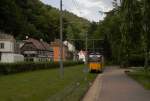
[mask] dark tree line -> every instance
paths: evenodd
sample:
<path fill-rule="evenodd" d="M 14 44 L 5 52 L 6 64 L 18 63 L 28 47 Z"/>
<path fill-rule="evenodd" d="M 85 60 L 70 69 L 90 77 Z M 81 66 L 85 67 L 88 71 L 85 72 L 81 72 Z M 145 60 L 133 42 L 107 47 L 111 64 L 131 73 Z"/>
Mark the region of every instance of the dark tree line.
<path fill-rule="evenodd" d="M 121 0 L 121 3 L 119 4 L 118 5 L 117 0 L 114 0 L 113 5 L 114 3 L 114 9 L 110 11 L 105 13 L 107 15 L 104 20 L 99 22 L 97 25 L 96 31 L 95 29 L 92 33 L 92 34 L 95 37 L 104 38 L 102 39 L 107 38 L 107 43 L 108 41 L 109 45 L 106 45 L 111 52 L 111 53 L 108 57 L 115 63 L 119 64 L 124 67 L 131 65 L 144 65 L 146 69 L 147 67 L 148 69 L 149 56 L 150 52 L 150 10 L 149 12 L 150 6 L 150 0 Z M 110 48 L 109 46 L 110 44 Z"/>
<path fill-rule="evenodd" d="M 41 1 L 37 0 L 0 0 L 0 30 L 4 32 L 9 33 L 13 35 L 19 40 L 24 39 L 27 35 L 38 39 L 42 38 L 44 40 L 49 42 L 54 40 L 55 38 L 59 38 L 59 10 L 48 5 L 43 4 Z M 64 31 L 63 33 L 64 39 L 71 38 L 81 38 L 87 29 L 90 23 L 90 22 L 73 14 L 66 11 L 64 11 L 63 16 L 64 27 Z"/>

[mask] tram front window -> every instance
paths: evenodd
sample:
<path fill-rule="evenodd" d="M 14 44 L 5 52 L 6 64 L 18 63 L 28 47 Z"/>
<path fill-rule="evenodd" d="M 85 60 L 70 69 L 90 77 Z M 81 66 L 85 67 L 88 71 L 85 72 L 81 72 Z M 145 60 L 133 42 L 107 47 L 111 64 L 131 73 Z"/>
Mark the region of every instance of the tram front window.
<path fill-rule="evenodd" d="M 100 62 L 101 60 L 101 56 L 99 55 L 89 55 L 89 62 Z"/>

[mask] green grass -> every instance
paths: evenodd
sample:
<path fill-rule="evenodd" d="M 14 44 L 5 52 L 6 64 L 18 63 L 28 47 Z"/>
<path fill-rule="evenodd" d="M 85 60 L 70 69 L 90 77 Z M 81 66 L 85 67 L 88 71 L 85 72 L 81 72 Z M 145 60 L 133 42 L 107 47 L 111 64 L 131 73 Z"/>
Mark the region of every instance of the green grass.
<path fill-rule="evenodd" d="M 144 86 L 144 88 L 148 89 L 149 91 L 150 89 L 150 72 L 147 72 L 147 73 L 143 70 L 135 70 L 135 71 L 127 73 L 127 74 L 138 82 Z"/>
<path fill-rule="evenodd" d="M 77 66 L 69 67 L 64 69 L 64 75 L 63 79 L 60 79 L 59 70 L 59 69 L 40 70 L 38 71 L 29 72 L 16 74 L 4 76 L 0 76 L 0 101 L 79 101 L 89 87 L 89 82 L 93 81 L 96 76 L 96 74 L 92 74 L 88 73 L 88 74 L 83 73 L 83 69 L 84 67 L 83 65 L 79 65 Z M 87 79 L 87 80 L 85 79 L 86 77 Z"/>

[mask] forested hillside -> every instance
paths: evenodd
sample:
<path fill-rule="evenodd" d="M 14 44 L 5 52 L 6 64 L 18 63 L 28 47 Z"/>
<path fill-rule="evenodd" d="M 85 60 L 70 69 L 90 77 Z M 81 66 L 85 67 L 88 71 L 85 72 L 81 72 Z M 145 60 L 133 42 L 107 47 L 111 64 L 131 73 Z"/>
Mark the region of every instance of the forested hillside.
<path fill-rule="evenodd" d="M 24 39 L 26 35 L 39 39 L 39 38 L 43 38 L 44 40 L 49 42 L 54 40 L 55 38 L 59 38 L 59 10 L 48 5 L 43 4 L 41 1 L 37 0 L 0 0 L 0 30 L 4 32 L 9 33 L 15 36 L 15 38 L 19 39 Z M 66 11 L 64 11 L 63 19 L 64 23 L 64 33 L 63 31 L 64 38 L 82 38 L 90 23 L 86 20 Z"/>

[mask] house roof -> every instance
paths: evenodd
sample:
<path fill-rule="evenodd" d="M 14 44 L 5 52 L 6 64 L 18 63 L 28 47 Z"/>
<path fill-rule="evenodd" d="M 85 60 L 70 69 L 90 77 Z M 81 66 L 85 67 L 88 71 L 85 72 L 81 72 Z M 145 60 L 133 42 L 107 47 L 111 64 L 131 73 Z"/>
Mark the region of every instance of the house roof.
<path fill-rule="evenodd" d="M 50 44 L 47 43 L 43 41 L 41 41 L 41 43 L 45 49 L 50 50 L 51 49 Z"/>
<path fill-rule="evenodd" d="M 0 32 L 0 40 L 11 40 L 9 41 L 13 40 L 14 41 L 15 40 L 13 36 L 2 32 Z"/>
<path fill-rule="evenodd" d="M 30 39 L 25 40 L 25 42 L 32 43 L 37 49 L 42 50 L 50 50 L 50 45 L 47 43 L 43 41 L 40 41 L 32 38 L 28 38 Z"/>

